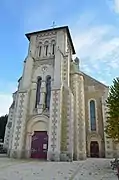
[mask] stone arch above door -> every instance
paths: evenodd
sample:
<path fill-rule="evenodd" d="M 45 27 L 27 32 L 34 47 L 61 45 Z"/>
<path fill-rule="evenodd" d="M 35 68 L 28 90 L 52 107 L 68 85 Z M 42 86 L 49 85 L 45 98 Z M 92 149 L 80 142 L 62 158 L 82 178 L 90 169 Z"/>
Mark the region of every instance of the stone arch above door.
<path fill-rule="evenodd" d="M 29 133 L 33 134 L 34 131 L 47 131 L 48 132 L 49 118 L 47 116 L 41 115 L 35 115 L 37 116 L 33 116 L 27 123 L 27 133 Z"/>
<path fill-rule="evenodd" d="M 90 156 L 90 146 L 91 142 L 97 142 L 99 146 L 99 157 L 101 157 L 101 153 L 102 145 L 101 144 L 102 140 L 100 135 L 96 133 L 90 133 L 87 138 L 87 142 L 88 154 L 89 158 Z"/>
<path fill-rule="evenodd" d="M 48 117 L 43 115 L 44 116 L 40 115 L 35 115 L 37 116 L 34 116 L 30 119 L 29 120 L 27 123 L 26 136 L 26 143 L 25 147 L 26 151 L 26 156 L 28 159 L 31 155 L 31 144 L 32 136 L 33 136 L 35 131 L 42 131 L 47 132 L 47 136 L 48 134 L 49 119 Z"/>

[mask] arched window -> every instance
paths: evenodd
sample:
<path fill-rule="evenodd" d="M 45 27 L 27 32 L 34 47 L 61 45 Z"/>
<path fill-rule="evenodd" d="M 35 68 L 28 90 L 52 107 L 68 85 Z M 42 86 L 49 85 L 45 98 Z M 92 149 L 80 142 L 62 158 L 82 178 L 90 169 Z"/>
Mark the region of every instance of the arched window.
<path fill-rule="evenodd" d="M 95 108 L 96 110 L 95 106 L 95 102 L 96 101 L 92 100 L 90 102 L 90 121 L 91 127 L 91 131 L 96 131 L 96 115 Z"/>
<path fill-rule="evenodd" d="M 46 79 L 46 91 L 45 102 L 45 106 L 49 111 L 50 106 L 50 102 L 51 92 L 51 76 L 47 76 Z"/>
<path fill-rule="evenodd" d="M 37 106 L 40 102 L 40 92 L 42 79 L 41 77 L 38 77 L 37 84 L 36 98 L 36 100 L 35 108 L 37 108 Z"/>
<path fill-rule="evenodd" d="M 54 55 L 55 53 L 55 44 L 56 46 L 55 40 L 52 40 L 51 45 L 51 54 Z"/>
<path fill-rule="evenodd" d="M 48 56 L 48 42 L 47 40 L 44 44 L 44 55 L 47 56 Z"/>
<path fill-rule="evenodd" d="M 39 47 L 39 58 L 41 56 L 42 48 L 41 44 Z"/>
<path fill-rule="evenodd" d="M 40 57 L 42 53 L 42 42 L 39 42 L 37 49 L 37 57 Z"/>

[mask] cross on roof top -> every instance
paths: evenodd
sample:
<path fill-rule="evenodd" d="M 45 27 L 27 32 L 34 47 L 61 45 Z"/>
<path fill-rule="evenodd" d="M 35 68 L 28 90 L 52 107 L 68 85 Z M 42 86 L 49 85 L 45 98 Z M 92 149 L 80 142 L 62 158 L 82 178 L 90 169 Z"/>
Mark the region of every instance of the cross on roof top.
<path fill-rule="evenodd" d="M 54 28 L 55 28 L 56 25 L 54 20 L 51 27 Z"/>

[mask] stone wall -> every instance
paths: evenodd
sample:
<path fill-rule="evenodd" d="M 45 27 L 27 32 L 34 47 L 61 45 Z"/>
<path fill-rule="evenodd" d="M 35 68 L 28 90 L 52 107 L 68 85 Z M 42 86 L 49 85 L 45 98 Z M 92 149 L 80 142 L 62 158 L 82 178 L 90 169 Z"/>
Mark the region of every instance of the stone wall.
<path fill-rule="evenodd" d="M 97 141 L 99 146 L 99 157 L 104 157 L 105 155 L 105 146 L 104 129 L 104 120 L 102 106 L 103 108 L 102 96 L 103 96 L 106 89 L 108 89 L 108 87 L 101 83 L 91 77 L 84 74 L 85 93 L 85 110 L 86 114 L 85 118 L 86 122 L 86 140 L 87 152 L 87 156 L 90 157 L 90 145 L 91 141 Z M 94 100 L 95 104 L 96 122 L 96 131 L 91 131 L 90 118 L 90 101 L 93 100 Z"/>

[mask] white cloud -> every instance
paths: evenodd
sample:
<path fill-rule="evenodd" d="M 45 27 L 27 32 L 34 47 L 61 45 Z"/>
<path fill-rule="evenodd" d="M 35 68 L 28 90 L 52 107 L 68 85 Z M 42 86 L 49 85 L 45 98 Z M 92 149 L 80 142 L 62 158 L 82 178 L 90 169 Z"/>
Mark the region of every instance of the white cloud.
<path fill-rule="evenodd" d="M 119 12 L 119 0 L 106 0 L 106 2 L 110 9 L 111 10 L 118 14 Z"/>
<path fill-rule="evenodd" d="M 113 0 L 114 2 L 114 6 L 113 7 L 115 12 L 118 13 L 119 13 L 119 0 Z"/>
<path fill-rule="evenodd" d="M 105 26 L 91 27 L 87 29 L 82 32 L 77 33 L 74 37 L 74 41 L 76 48 L 77 53 L 78 53 L 81 58 L 87 58 L 87 57 L 91 59 L 92 60 L 97 60 L 95 59 L 101 60 L 108 55 L 111 55 L 114 50 L 119 47 L 119 39 L 118 37 L 114 37 L 110 38 L 109 36 L 110 36 L 113 30 L 113 27 L 106 25 L 108 26 Z"/>
<path fill-rule="evenodd" d="M 93 57 L 98 55 L 99 57 L 99 53 L 97 52 L 99 49 L 98 47 L 98 50 L 97 48 L 97 45 L 101 45 L 100 46 L 101 49 L 102 43 L 102 41 L 105 35 L 110 31 L 111 31 L 112 27 L 108 26 L 99 26 L 95 27 L 89 27 L 83 31 L 82 32 L 80 31 L 76 33 L 75 33 L 74 37 L 74 41 L 76 48 L 77 53 L 79 53 L 82 58 L 88 56 L 90 56 L 92 53 L 93 50 Z M 105 46 L 108 44 L 103 43 L 103 46 Z M 96 52 L 95 50 L 94 52 L 94 47 L 96 49 L 97 49 Z M 104 51 L 100 53 L 105 53 Z M 84 48 L 85 50 L 85 55 L 84 52 Z M 79 29 L 81 28 L 79 27 L 78 27 Z M 95 56 L 94 54 L 95 53 Z"/>
<path fill-rule="evenodd" d="M 74 43 L 76 50 L 78 56 L 81 61 L 81 69 L 92 76 L 93 76 L 99 80 L 101 79 L 102 82 L 107 82 L 107 84 L 111 83 L 114 73 L 114 71 L 119 69 L 119 36 L 118 29 L 112 25 L 108 24 L 102 25 L 104 24 L 98 25 L 100 24 L 96 25 L 94 22 L 95 18 L 95 15 L 93 19 L 92 17 L 92 23 L 88 23 L 86 27 L 87 22 L 85 21 L 80 22 L 80 26 L 78 25 L 72 29 Z"/>

